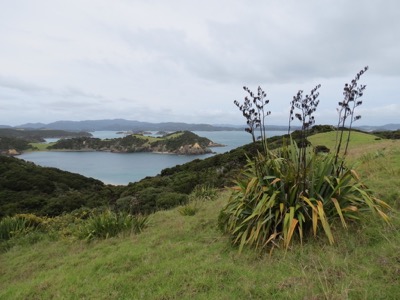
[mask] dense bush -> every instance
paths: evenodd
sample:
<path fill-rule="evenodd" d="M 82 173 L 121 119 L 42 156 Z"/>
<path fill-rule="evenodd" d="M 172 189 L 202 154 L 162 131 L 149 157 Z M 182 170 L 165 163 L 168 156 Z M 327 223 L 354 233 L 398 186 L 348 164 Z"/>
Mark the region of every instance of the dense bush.
<path fill-rule="evenodd" d="M 40 215 L 46 215 L 53 216 L 68 212 L 83 206 L 94 207 L 111 204 L 116 197 L 117 189 L 104 185 L 101 181 L 52 168 L 40 167 L 28 162 L 12 157 L 0 156 L 0 218 L 7 215 L 11 215 L 19 213 L 34 213 Z"/>
<path fill-rule="evenodd" d="M 0 220 L 0 242 L 8 240 L 14 237 L 27 234 L 33 230 L 37 229 L 41 227 L 44 221 L 43 219 L 32 214 L 18 214 L 12 217 L 6 217 Z"/>
<path fill-rule="evenodd" d="M 157 210 L 163 209 L 167 209 L 181 205 L 187 203 L 189 197 L 185 194 L 173 192 L 168 192 L 170 193 L 164 193 L 159 196 L 156 201 L 156 206 Z"/>
<path fill-rule="evenodd" d="M 381 138 L 390 139 L 400 139 L 400 130 L 396 130 L 394 131 L 374 131 L 373 134 Z"/>
<path fill-rule="evenodd" d="M 32 149 L 32 147 L 29 143 L 29 141 L 19 138 L 10 137 L 0 136 L 0 153 L 3 151 L 8 151 L 6 150 L 14 149 L 18 151 L 22 151 L 30 149 Z"/>
<path fill-rule="evenodd" d="M 62 130 L 40 129 L 25 129 L 23 130 L 11 128 L 0 128 L 0 137 L 13 138 L 20 141 L 31 142 L 44 142 L 46 138 L 67 138 L 83 136 L 91 136 L 91 134 L 87 132 L 71 132 Z"/>

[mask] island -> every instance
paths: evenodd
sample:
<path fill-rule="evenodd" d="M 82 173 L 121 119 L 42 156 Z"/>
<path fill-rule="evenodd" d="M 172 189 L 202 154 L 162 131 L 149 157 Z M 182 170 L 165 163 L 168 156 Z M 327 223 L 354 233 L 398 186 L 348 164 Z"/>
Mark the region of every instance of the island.
<path fill-rule="evenodd" d="M 121 138 L 105 139 L 103 140 L 98 138 L 86 137 L 79 137 L 66 139 L 62 139 L 47 148 L 48 150 L 69 151 L 107 151 L 119 153 L 150 152 L 171 154 L 196 155 L 212 153 L 211 147 L 220 147 L 225 145 L 215 143 L 207 138 L 199 136 L 189 131 L 179 131 L 159 137 L 148 136 L 141 134 L 132 134 Z"/>
<path fill-rule="evenodd" d="M 44 139 L 53 138 L 63 138 L 86 137 L 92 137 L 92 134 L 85 132 L 73 132 L 61 130 L 32 129 L 0 128 L 0 155 L 16 156 L 20 154 L 25 151 L 30 151 L 37 150 L 34 145 L 40 144 L 46 141 Z"/>

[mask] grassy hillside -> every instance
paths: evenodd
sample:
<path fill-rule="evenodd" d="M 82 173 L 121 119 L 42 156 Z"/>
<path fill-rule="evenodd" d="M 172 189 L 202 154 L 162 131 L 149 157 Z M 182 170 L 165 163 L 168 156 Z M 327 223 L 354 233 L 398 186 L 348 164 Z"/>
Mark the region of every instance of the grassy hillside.
<path fill-rule="evenodd" d="M 354 149 L 362 147 L 366 145 L 375 144 L 379 144 L 380 138 L 372 134 L 365 133 L 361 132 L 351 132 L 350 139 L 349 149 Z M 335 147 L 336 136 L 337 132 L 332 130 L 331 132 L 319 133 L 313 135 L 307 138 L 314 146 L 319 145 L 324 145 L 330 149 L 333 150 Z M 349 132 L 345 131 L 343 134 L 344 139 L 343 140 L 347 139 Z"/>
<path fill-rule="evenodd" d="M 379 197 L 387 201 L 396 207 L 400 209 L 400 140 L 380 139 L 373 135 L 360 132 L 353 132 L 351 135 L 351 141 L 349 146 L 348 159 L 349 163 L 362 175 L 364 182 L 376 192 Z M 314 145 L 325 145 L 332 150 L 335 144 L 335 132 L 329 132 L 311 136 L 307 139 Z"/>
<path fill-rule="evenodd" d="M 392 214 L 392 226 L 387 226 L 367 215 L 362 220 L 360 225 L 352 226 L 347 232 L 339 226 L 334 231 L 336 244 L 329 247 L 323 237 L 308 241 L 302 247 L 294 242 L 289 251 L 275 250 L 272 256 L 255 253 L 247 248 L 241 255 L 218 230 L 217 221 L 219 212 L 229 198 L 229 190 L 222 191 L 216 201 L 199 202 L 198 211 L 194 216 L 184 216 L 179 213 L 179 208 L 155 213 L 150 216 L 148 229 L 138 235 L 127 234 L 112 238 L 87 243 L 66 237 L 51 236 L 26 238 L 7 251 L 0 254 L 0 299 L 208 299 L 398 299 L 400 292 L 400 141 L 377 140 L 373 138 L 360 141 L 357 147 L 352 147 L 348 157 L 369 186 L 383 199 L 396 209 Z M 313 138 L 313 143 L 322 144 L 330 137 L 328 133 Z"/>

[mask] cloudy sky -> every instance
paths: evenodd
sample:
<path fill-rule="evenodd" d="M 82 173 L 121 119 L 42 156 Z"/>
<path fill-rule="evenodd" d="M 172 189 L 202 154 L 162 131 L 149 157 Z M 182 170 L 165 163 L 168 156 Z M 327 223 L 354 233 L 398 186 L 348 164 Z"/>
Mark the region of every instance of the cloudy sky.
<path fill-rule="evenodd" d="M 17 125 L 29 122 L 50 122 L 60 120 L 89 120 L 122 118 L 148 122 L 178 121 L 190 123 L 233 124 L 244 124 L 244 120 L 232 100 L 242 101 L 245 95 L 244 85 L 255 91 L 259 85 L 267 92 L 272 113 L 267 122 L 271 124 L 287 125 L 289 105 L 292 98 L 300 89 L 307 93 L 320 82 L 320 105 L 315 116 L 319 124 L 335 124 L 337 120 L 336 103 L 341 100 L 343 87 L 366 65 L 370 67 L 359 82 L 368 85 L 358 112 L 363 116 L 358 125 L 381 125 L 389 123 L 400 123 L 400 2 L 396 0 L 284 0 L 280 1 L 260 0 L 247 1 L 225 0 L 167 0 L 0 0 L 0 125 Z"/>

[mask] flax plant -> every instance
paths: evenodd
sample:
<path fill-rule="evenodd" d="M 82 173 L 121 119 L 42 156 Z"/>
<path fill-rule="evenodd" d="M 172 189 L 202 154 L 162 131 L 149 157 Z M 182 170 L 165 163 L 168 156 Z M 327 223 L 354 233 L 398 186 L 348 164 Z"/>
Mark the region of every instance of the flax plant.
<path fill-rule="evenodd" d="M 357 73 L 354 79 L 352 79 L 350 83 L 346 83 L 343 90 L 343 100 L 338 103 L 339 107 L 337 110 L 339 115 L 338 120 L 337 128 L 336 143 L 335 147 L 336 151 L 335 158 L 336 156 L 335 162 L 337 162 L 339 158 L 343 140 L 344 136 L 343 136 L 347 122 L 349 121 L 348 135 L 346 141 L 344 152 L 343 156 L 346 156 L 350 139 L 353 122 L 361 119 L 361 115 L 355 115 L 355 111 L 356 107 L 362 105 L 362 101 L 358 100 L 363 96 L 366 85 L 358 85 L 358 82 L 361 76 L 369 69 L 367 65 L 364 69 Z"/>
<path fill-rule="evenodd" d="M 265 91 L 263 91 L 261 87 L 258 87 L 257 94 L 253 93 L 248 87 L 244 86 L 243 89 L 250 95 L 245 97 L 243 104 L 241 104 L 235 99 L 234 104 L 239 108 L 246 120 L 248 126 L 245 130 L 251 134 L 253 142 L 256 143 L 257 140 L 261 140 L 264 149 L 267 149 L 267 139 L 265 122 L 265 118 L 271 114 L 271 112 L 266 110 L 266 105 L 270 102 L 266 97 L 267 95 Z M 259 129 L 260 135 L 256 137 L 256 130 Z"/>
<path fill-rule="evenodd" d="M 297 239 L 302 243 L 308 235 L 316 237 L 322 231 L 331 245 L 335 242 L 332 225 L 338 222 L 345 228 L 360 218 L 360 213 L 369 211 L 389 223 L 387 212 L 390 208 L 385 202 L 374 197 L 373 192 L 364 185 L 355 170 L 346 167 L 345 157 L 339 157 L 338 153 L 318 154 L 307 142 L 308 129 L 315 123 L 314 113 L 319 103 L 317 91 L 321 85 L 317 85 L 310 94 L 303 97 L 303 92 L 299 91 L 292 101 L 289 119 L 289 133 L 291 121 L 297 118 L 302 124 L 301 139 L 299 145 L 291 138 L 284 141 L 282 148 L 270 152 L 265 141 L 262 153 L 258 151 L 254 157 L 248 157 L 244 171 L 235 182 L 232 195 L 219 217 L 219 226 L 231 236 L 232 243 L 239 246 L 239 252 L 247 245 L 260 249 L 273 249 L 279 246 L 288 249 L 293 239 Z M 247 120 L 248 128 L 245 130 L 252 134 L 255 144 L 254 130 L 259 128 L 261 132 L 265 132 L 264 116 L 271 114 L 262 113 L 265 105 L 256 105 L 256 101 L 265 101 L 258 95 L 267 95 L 260 88 L 257 97 L 246 88 L 245 89 L 253 99 L 246 97 L 243 105 L 235 102 Z M 361 96 L 365 85 L 354 93 L 353 100 Z M 356 120 L 353 115 L 357 102 L 353 108 L 349 108 L 350 116 Z M 356 85 L 353 81 L 353 86 L 346 89 L 350 94 Z"/>
<path fill-rule="evenodd" d="M 96 239 L 105 239 L 116 236 L 123 232 L 136 233 L 140 233 L 147 226 L 148 220 L 148 216 L 136 215 L 132 215 L 124 212 L 120 212 L 116 213 L 110 210 L 106 210 L 106 211 L 93 215 L 86 220 L 80 227 L 77 233 L 79 239 L 80 238 L 89 241 Z"/>
<path fill-rule="evenodd" d="M 310 128 L 315 124 L 315 118 L 313 114 L 316 110 L 318 106 L 319 102 L 318 98 L 319 94 L 318 89 L 322 86 L 319 84 L 313 89 L 311 91 L 309 95 L 303 96 L 303 90 L 299 90 L 296 96 L 294 96 L 291 102 L 291 107 L 290 111 L 289 120 L 288 132 L 290 135 L 290 130 L 291 122 L 295 118 L 302 123 L 300 138 L 299 149 L 300 153 L 298 157 L 297 176 L 298 181 L 307 177 L 307 147 L 309 144 L 307 137 L 309 133 Z M 303 182 L 303 190 L 307 189 L 306 188 L 306 184 L 307 183 Z M 303 172 L 303 174 L 299 173 Z"/>

